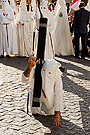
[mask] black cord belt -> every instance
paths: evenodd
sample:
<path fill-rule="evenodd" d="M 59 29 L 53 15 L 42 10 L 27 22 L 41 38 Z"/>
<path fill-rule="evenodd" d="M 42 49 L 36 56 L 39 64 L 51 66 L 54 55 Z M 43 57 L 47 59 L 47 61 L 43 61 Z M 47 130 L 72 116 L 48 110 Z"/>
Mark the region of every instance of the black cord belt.
<path fill-rule="evenodd" d="M 10 23 L 3 23 L 3 25 L 8 25 L 12 23 Z"/>

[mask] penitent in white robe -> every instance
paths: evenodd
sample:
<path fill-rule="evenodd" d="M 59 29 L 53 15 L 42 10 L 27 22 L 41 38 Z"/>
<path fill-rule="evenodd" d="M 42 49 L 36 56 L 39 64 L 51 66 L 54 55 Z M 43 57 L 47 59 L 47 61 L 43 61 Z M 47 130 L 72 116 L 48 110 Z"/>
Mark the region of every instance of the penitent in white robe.
<path fill-rule="evenodd" d="M 74 53 L 72 41 L 70 31 L 68 19 L 66 7 L 65 2 L 65 0 L 58 0 L 56 6 L 57 7 L 59 8 L 56 8 L 56 13 L 54 21 L 55 19 L 55 28 L 53 32 L 54 43 L 55 47 L 55 54 L 58 55 L 67 55 L 65 56 L 69 55 L 73 55 Z"/>
<path fill-rule="evenodd" d="M 15 19 L 17 12 L 16 14 L 16 9 L 14 0 L 11 0 L 10 3 L 10 5 L 13 11 L 14 16 L 14 20 L 12 24 L 13 29 L 12 30 L 12 54 L 18 54 L 18 50 L 17 37 L 16 30 Z"/>
<path fill-rule="evenodd" d="M 25 56 L 30 57 L 32 54 L 33 37 L 32 24 L 32 20 L 30 15 L 28 11 L 26 11 L 26 6 L 24 5 L 26 5 L 24 0 L 22 0 L 21 3 L 20 11 L 19 12 L 16 18 L 16 21 L 15 21 L 17 25 L 17 29 L 18 41 L 18 45 L 19 53 L 17 53 L 21 56 Z"/>
<path fill-rule="evenodd" d="M 35 32 L 34 43 L 34 55 L 36 58 L 37 53 L 38 41 L 39 30 L 39 26 L 40 14 L 38 7 L 37 6 L 35 10 L 34 13 L 35 11 L 33 18 L 33 32 Z"/>
<path fill-rule="evenodd" d="M 12 41 L 12 22 L 14 19 L 13 11 L 9 5 L 7 0 L 3 0 L 2 2 L 2 6 L 1 17 L 2 18 L 1 23 L 3 24 L 2 29 L 2 31 L 3 35 L 2 33 L 3 39 L 2 37 L 3 41 L 3 45 L 1 41 L 0 45 L 0 54 L 3 54 L 3 51 L 7 53 L 11 53 L 12 51 L 12 45 L 11 47 Z M 7 16 L 3 16 L 3 14 L 9 14 Z M 0 32 L 1 34 L 1 30 Z"/>
<path fill-rule="evenodd" d="M 47 25 L 46 40 L 45 49 L 44 58 L 45 60 L 49 59 L 53 59 L 55 56 L 54 49 L 54 45 L 52 36 L 52 32 L 54 28 L 54 20 L 53 15 L 49 10 L 47 5 L 48 5 L 47 1 L 42 1 L 40 5 L 41 10 L 43 17 L 48 19 Z"/>
<path fill-rule="evenodd" d="M 55 111 L 61 111 L 59 112 L 63 111 L 63 85 L 61 76 L 62 74 L 59 68 L 62 65 L 53 59 L 51 60 L 46 60 L 42 68 L 41 74 L 42 76 L 42 88 L 46 96 L 46 99 L 43 95 L 42 89 L 41 92 L 40 103 L 40 107 L 32 107 L 33 94 L 35 75 L 35 67 L 33 68 L 32 69 L 30 73 L 30 77 L 29 78 L 24 76 L 23 72 L 22 74 L 22 78 L 21 78 L 23 83 L 29 83 L 30 87 L 29 90 L 29 94 L 30 98 L 29 96 L 30 101 L 31 105 L 30 103 L 31 109 L 30 107 L 31 114 L 37 114 L 35 113 L 43 114 L 54 115 Z"/>
<path fill-rule="evenodd" d="M 2 16 L 1 18 L 2 10 L 0 8 L 0 55 L 3 54 L 3 50 L 2 41 L 2 29 L 3 27 L 1 23 Z"/>

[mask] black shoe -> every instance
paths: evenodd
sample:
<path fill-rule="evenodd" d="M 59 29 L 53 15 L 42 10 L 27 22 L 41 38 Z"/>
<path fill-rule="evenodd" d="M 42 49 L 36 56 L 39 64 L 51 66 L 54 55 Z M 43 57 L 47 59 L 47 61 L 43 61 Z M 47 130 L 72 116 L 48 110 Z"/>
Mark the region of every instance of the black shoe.
<path fill-rule="evenodd" d="M 16 58 L 20 58 L 22 57 L 18 55 L 17 57 L 16 55 Z"/>
<path fill-rule="evenodd" d="M 2 54 L 0 58 L 4 58 L 4 54 L 3 56 Z"/>
<path fill-rule="evenodd" d="M 74 58 L 79 58 L 79 56 L 74 56 Z"/>
<path fill-rule="evenodd" d="M 6 58 L 12 58 L 8 55 L 6 55 Z"/>
<path fill-rule="evenodd" d="M 26 56 L 22 56 L 21 58 L 26 58 Z"/>
<path fill-rule="evenodd" d="M 81 57 L 81 59 L 85 59 L 85 57 Z"/>

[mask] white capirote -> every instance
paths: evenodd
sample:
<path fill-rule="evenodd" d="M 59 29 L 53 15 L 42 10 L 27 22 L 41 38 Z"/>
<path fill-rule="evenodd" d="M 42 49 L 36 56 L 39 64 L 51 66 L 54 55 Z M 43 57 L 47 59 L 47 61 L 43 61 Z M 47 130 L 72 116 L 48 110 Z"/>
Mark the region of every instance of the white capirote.
<path fill-rule="evenodd" d="M 3 25 L 3 30 L 2 28 L 3 32 L 3 44 L 0 44 L 0 53 L 3 54 L 3 49 L 4 51 L 4 52 L 11 53 L 12 49 L 11 44 L 12 38 L 11 34 L 12 36 L 12 22 L 14 19 L 13 11 L 11 7 L 10 8 L 9 4 L 7 0 L 3 0 L 2 3 L 2 16 L 1 14 L 2 18 L 1 16 L 2 20 L 1 21 Z M 5 17 L 4 15 L 5 13 Z M 1 34 L 1 30 L 0 32 Z"/>
<path fill-rule="evenodd" d="M 53 59 L 55 54 L 54 51 L 54 45 L 52 36 L 52 32 L 54 28 L 54 19 L 53 14 L 49 11 L 48 6 L 48 2 L 44 0 L 40 3 L 41 14 L 42 12 L 43 17 L 48 19 L 47 26 L 46 40 L 45 49 L 44 58 L 45 60 L 49 59 Z"/>
<path fill-rule="evenodd" d="M 72 41 L 70 31 L 68 17 L 66 7 L 65 0 L 58 0 L 56 4 L 56 14 L 54 19 L 55 23 L 55 28 L 53 32 L 53 36 L 55 49 L 55 54 L 60 55 L 67 55 L 65 56 L 69 55 L 73 55 L 74 53 Z"/>
<path fill-rule="evenodd" d="M 26 10 L 26 1 L 24 0 L 21 1 L 21 6 L 18 14 L 16 18 L 16 22 L 18 25 L 17 24 L 17 28 L 18 40 L 19 38 L 18 42 L 19 54 L 21 56 L 29 56 L 29 58 L 32 54 L 33 37 L 32 24 L 32 19 L 29 12 L 27 11 Z"/>

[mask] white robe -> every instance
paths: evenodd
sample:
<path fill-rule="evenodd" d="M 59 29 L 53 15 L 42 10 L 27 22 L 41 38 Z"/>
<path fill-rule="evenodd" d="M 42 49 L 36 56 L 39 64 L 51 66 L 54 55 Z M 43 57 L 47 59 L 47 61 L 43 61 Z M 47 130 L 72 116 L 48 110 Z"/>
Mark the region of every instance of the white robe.
<path fill-rule="evenodd" d="M 4 47 L 4 52 L 9 53 L 13 52 L 12 51 L 12 47 L 11 45 L 12 39 L 12 22 L 14 19 L 13 11 L 9 5 L 8 5 L 7 9 L 2 9 L 2 21 L 1 21 L 3 24 L 3 46 L 1 43 L 0 46 L 1 50 L 0 51 L 1 55 L 3 53 L 3 49 Z M 3 16 L 3 13 L 8 14 L 8 16 Z M 6 25 L 7 23 L 7 27 L 6 29 Z"/>
<path fill-rule="evenodd" d="M 0 8 L 0 55 L 3 54 L 3 50 L 2 41 L 2 33 L 3 25 L 1 23 L 2 15 L 1 17 L 2 11 Z"/>
<path fill-rule="evenodd" d="M 54 43 L 55 47 L 55 54 L 60 55 L 67 55 L 65 56 L 69 55 L 73 55 L 74 53 L 72 41 L 70 31 L 69 25 L 67 12 L 65 2 L 64 0 L 58 0 L 56 6 L 57 7 L 58 5 L 58 8 L 55 9 L 57 10 L 56 13 L 54 21 L 55 19 L 55 28 L 53 32 Z M 62 17 L 59 17 L 59 14 L 62 13 Z"/>
<path fill-rule="evenodd" d="M 33 16 L 33 32 L 35 32 L 34 43 L 34 54 L 35 58 L 37 54 L 38 40 L 39 27 L 40 13 L 38 7 L 37 8 L 36 6 L 35 11 L 32 12 L 35 12 Z"/>
<path fill-rule="evenodd" d="M 87 6 L 84 8 L 90 12 L 90 0 L 88 0 Z"/>
<path fill-rule="evenodd" d="M 10 3 L 11 8 L 13 9 L 14 19 L 13 23 L 12 24 L 13 29 L 12 30 L 12 54 L 18 54 L 18 48 L 17 39 L 16 28 L 17 28 L 15 24 L 15 20 L 17 13 L 16 14 L 16 9 L 14 0 L 11 0 Z"/>
<path fill-rule="evenodd" d="M 14 0 L 10 0 L 10 7 L 13 9 L 15 20 L 18 13 L 19 5 L 15 5 L 15 4 Z"/>
<path fill-rule="evenodd" d="M 48 19 L 47 26 L 46 39 L 45 49 L 44 58 L 45 60 L 49 59 L 53 59 L 55 57 L 54 46 L 52 35 L 52 32 L 54 28 L 54 19 L 53 15 L 49 10 L 47 6 L 47 2 L 46 1 L 42 1 L 40 5 L 41 9 L 41 10 L 43 17 Z"/>
<path fill-rule="evenodd" d="M 62 74 L 60 70 L 59 69 L 60 65 L 61 67 L 60 63 L 59 63 L 53 59 L 51 60 L 46 60 L 42 68 L 41 74 L 42 76 L 42 89 L 43 89 L 46 96 L 46 97 L 45 99 L 41 90 L 40 105 L 40 107 L 32 107 L 33 90 L 34 86 L 35 69 L 35 67 L 31 70 L 30 75 L 30 77 L 29 78 L 25 77 L 23 73 L 22 72 L 22 77 L 21 79 L 23 83 L 28 82 L 30 86 L 29 93 L 30 98 L 31 102 L 30 101 L 32 109 L 31 108 L 29 109 L 33 112 L 29 112 L 34 114 L 36 113 L 43 114 L 45 114 L 43 113 L 50 115 L 54 115 L 54 112 L 57 111 L 63 111 L 63 91 L 62 80 L 61 76 Z"/>
<path fill-rule="evenodd" d="M 28 11 L 26 11 L 25 3 L 26 2 L 22 0 L 21 3 L 21 7 L 19 12 L 16 18 L 16 23 L 18 24 L 17 27 L 17 33 L 19 41 L 18 39 L 19 56 L 20 55 L 21 56 L 25 56 L 30 57 L 32 54 L 32 50 L 33 38 L 32 23 L 31 24 L 32 20 L 31 17 Z"/>
<path fill-rule="evenodd" d="M 42 14 L 45 19 L 46 17 L 48 21 L 47 22 L 47 27 L 46 36 L 45 47 L 44 58 L 45 60 L 49 59 L 53 59 L 55 56 L 54 49 L 54 45 L 52 37 L 52 32 L 54 28 L 54 19 L 52 13 L 48 10 L 47 3 L 48 2 L 45 1 L 41 2 L 40 6 Z M 38 32 L 36 28 L 35 43 L 34 41 L 35 45 L 34 43 L 35 47 L 35 56 L 37 56 L 37 52 L 38 40 Z M 44 8 L 45 6 L 45 10 Z"/>

